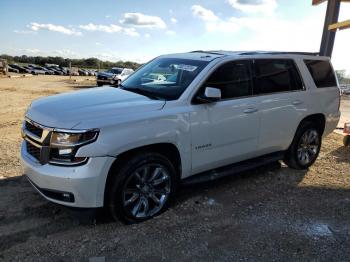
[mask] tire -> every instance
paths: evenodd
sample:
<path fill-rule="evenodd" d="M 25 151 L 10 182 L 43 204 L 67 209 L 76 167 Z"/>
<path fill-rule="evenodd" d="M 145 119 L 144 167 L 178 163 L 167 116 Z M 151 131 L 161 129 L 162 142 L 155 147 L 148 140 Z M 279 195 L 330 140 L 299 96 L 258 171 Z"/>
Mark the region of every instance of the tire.
<path fill-rule="evenodd" d="M 138 223 L 149 219 L 162 213 L 167 207 L 169 203 L 174 196 L 178 181 L 175 169 L 169 160 L 160 154 L 149 152 L 135 155 L 128 159 L 121 167 L 116 170 L 112 170 L 114 177 L 108 193 L 108 200 L 109 210 L 112 216 L 115 220 L 119 220 L 126 224 Z"/>
<path fill-rule="evenodd" d="M 101 83 L 97 82 L 97 85 L 98 87 L 103 86 L 103 83 Z"/>
<path fill-rule="evenodd" d="M 348 146 L 350 145 L 350 135 L 345 135 L 343 139 L 343 145 L 347 147 Z"/>
<path fill-rule="evenodd" d="M 315 162 L 317 158 L 320 151 L 322 141 L 321 136 L 322 136 L 321 131 L 318 125 L 312 122 L 303 122 L 299 127 L 296 133 L 292 143 L 289 148 L 286 154 L 284 161 L 290 168 L 302 170 L 307 169 Z"/>

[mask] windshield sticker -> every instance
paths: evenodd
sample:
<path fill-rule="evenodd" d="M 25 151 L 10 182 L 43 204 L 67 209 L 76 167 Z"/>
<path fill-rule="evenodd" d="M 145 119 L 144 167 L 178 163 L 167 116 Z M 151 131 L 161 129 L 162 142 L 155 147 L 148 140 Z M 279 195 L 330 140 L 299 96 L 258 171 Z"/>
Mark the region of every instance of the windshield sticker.
<path fill-rule="evenodd" d="M 191 65 L 179 64 L 181 65 L 178 65 L 177 69 L 182 70 L 193 72 L 194 71 L 199 67 Z"/>

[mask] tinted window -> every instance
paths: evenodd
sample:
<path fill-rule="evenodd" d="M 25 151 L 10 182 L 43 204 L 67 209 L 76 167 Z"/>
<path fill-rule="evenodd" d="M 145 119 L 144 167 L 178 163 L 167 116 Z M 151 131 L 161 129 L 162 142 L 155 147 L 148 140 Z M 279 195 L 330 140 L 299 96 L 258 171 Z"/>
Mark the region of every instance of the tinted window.
<path fill-rule="evenodd" d="M 221 90 L 221 94 L 223 99 L 247 96 L 252 94 L 251 85 L 252 81 L 250 71 L 250 66 L 251 62 L 247 60 L 240 61 L 236 61 L 227 63 L 219 67 L 207 80 L 204 87 L 213 87 L 217 88 Z"/>
<path fill-rule="evenodd" d="M 123 70 L 123 69 L 116 68 L 112 68 L 112 69 L 107 72 L 109 72 L 115 74 L 121 74 Z"/>
<path fill-rule="evenodd" d="M 122 88 L 129 91 L 142 94 L 147 94 L 151 97 L 169 100 L 177 100 L 185 90 L 192 82 L 208 63 L 208 61 L 194 60 L 188 59 L 159 57 L 151 61 L 132 74 L 123 83 Z"/>
<path fill-rule="evenodd" d="M 294 63 L 292 60 L 284 59 L 258 59 L 254 61 L 255 76 L 254 87 L 254 94 L 263 94 L 296 90 L 300 90 L 303 89 L 302 81 Z"/>
<path fill-rule="evenodd" d="M 311 75 L 315 83 L 318 88 L 329 87 L 336 86 L 336 79 L 334 73 L 330 64 L 329 61 L 313 60 L 304 60 L 305 64 L 306 64 Z"/>

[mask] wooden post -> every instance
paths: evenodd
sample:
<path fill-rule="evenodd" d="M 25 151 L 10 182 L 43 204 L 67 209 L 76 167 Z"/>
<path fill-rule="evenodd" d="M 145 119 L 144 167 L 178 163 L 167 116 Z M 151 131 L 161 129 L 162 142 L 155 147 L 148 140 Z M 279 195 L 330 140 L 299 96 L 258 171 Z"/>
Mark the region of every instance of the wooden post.
<path fill-rule="evenodd" d="M 327 8 L 323 32 L 320 49 L 320 55 L 328 56 L 331 57 L 332 55 L 333 48 L 336 34 L 336 31 L 330 31 L 328 27 L 330 25 L 338 22 L 339 13 L 341 0 L 328 0 L 327 4 Z"/>
<path fill-rule="evenodd" d="M 72 73 L 71 62 L 69 62 L 69 69 L 70 79 L 71 81 Z"/>

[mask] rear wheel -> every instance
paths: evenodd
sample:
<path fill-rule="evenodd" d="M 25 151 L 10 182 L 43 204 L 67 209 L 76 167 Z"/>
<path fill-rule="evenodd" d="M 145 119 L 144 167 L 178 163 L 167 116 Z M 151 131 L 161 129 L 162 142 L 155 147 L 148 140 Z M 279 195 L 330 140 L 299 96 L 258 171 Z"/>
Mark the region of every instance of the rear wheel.
<path fill-rule="evenodd" d="M 177 181 L 175 169 L 169 160 L 163 156 L 157 153 L 143 153 L 135 156 L 128 160 L 119 170 L 116 174 L 109 193 L 109 206 L 111 214 L 114 219 L 118 219 L 128 224 L 141 222 L 151 218 L 159 214 L 165 210 L 174 193 L 177 186 Z"/>
<path fill-rule="evenodd" d="M 312 122 L 305 122 L 300 125 L 297 131 L 292 143 L 287 153 L 284 161 L 289 167 L 297 169 L 306 169 L 310 167 L 316 160 L 320 151 L 321 145 L 321 133 L 319 127 Z"/>

